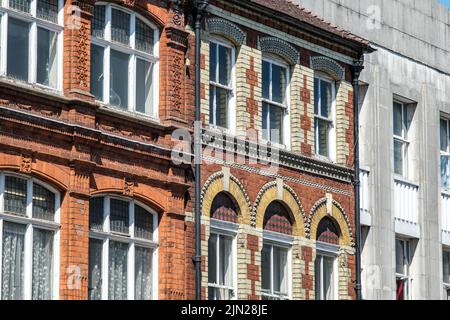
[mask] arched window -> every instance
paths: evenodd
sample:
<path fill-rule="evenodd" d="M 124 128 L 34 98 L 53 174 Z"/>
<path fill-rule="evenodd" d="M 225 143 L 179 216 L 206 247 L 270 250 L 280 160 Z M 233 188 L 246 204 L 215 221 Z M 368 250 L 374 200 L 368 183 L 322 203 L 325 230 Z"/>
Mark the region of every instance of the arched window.
<path fill-rule="evenodd" d="M 63 0 L 3 0 L 0 9 L 1 28 L 0 43 L 0 74 L 5 75 L 10 78 L 62 91 L 62 47 L 63 41 L 62 37 L 63 25 Z"/>
<path fill-rule="evenodd" d="M 0 172 L 0 256 L 2 260 L 0 266 L 0 282 L 1 286 L 0 297 L 4 300 L 11 299 L 15 300 L 28 299 L 42 300 L 57 299 L 59 290 L 59 246 L 60 196 L 58 192 L 49 186 L 33 178 L 6 172 Z"/>
<path fill-rule="evenodd" d="M 137 14 L 133 12 L 112 4 L 96 4 L 94 10 L 91 26 L 91 93 L 100 101 L 127 111 L 137 112 L 151 116 L 157 117 L 158 107 L 158 55 L 159 31 L 153 24 Z"/>
<path fill-rule="evenodd" d="M 337 256 L 339 248 L 339 243 L 340 231 L 339 227 L 335 221 L 328 217 L 324 217 L 319 223 L 316 236 L 317 244 L 317 248 L 315 264 L 315 277 L 316 299 L 319 300 L 332 300 L 337 299 L 338 280 Z"/>
<path fill-rule="evenodd" d="M 237 277 L 236 268 L 236 235 L 238 227 L 237 221 L 239 209 L 232 198 L 228 194 L 221 192 L 214 198 L 210 212 L 211 219 L 210 230 L 211 230 L 208 242 L 208 299 L 213 300 L 228 300 L 236 298 Z"/>
<path fill-rule="evenodd" d="M 267 208 L 265 213 L 263 225 L 264 229 L 263 240 L 263 247 L 261 255 L 262 283 L 262 297 L 266 300 L 275 300 L 288 299 L 290 295 L 290 262 L 291 248 L 293 239 L 291 235 L 292 233 L 292 222 L 289 212 L 282 203 L 274 200 Z"/>
<path fill-rule="evenodd" d="M 233 44 L 222 38 L 215 37 L 209 42 L 210 51 L 209 64 L 210 102 L 210 126 L 214 128 L 219 128 L 228 130 L 232 132 L 235 126 L 235 48 Z"/>
<path fill-rule="evenodd" d="M 157 215 L 154 211 L 135 201 L 110 195 L 90 199 L 89 221 L 90 235 L 89 246 L 89 299 L 94 300 L 105 299 L 116 300 L 143 300 L 156 299 L 157 289 L 157 256 L 156 252 L 157 246 Z"/>

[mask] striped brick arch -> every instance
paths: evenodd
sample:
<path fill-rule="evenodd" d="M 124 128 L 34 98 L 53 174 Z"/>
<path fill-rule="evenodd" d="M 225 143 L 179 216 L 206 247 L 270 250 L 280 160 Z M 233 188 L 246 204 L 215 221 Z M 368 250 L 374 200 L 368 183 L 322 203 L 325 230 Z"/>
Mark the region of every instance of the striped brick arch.
<path fill-rule="evenodd" d="M 210 217 L 212 218 L 229 222 L 238 223 L 239 208 L 233 199 L 224 192 L 220 192 L 222 193 L 217 194 L 212 203 L 210 211 Z"/>
<path fill-rule="evenodd" d="M 339 227 L 332 219 L 328 217 L 324 217 L 320 222 L 317 229 L 317 235 L 316 237 L 317 241 L 333 244 L 337 245 L 339 244 L 339 240 L 340 232 Z"/>
<path fill-rule="evenodd" d="M 293 229 L 292 224 L 292 220 L 289 213 L 285 207 L 279 201 L 274 201 L 267 207 L 264 218 L 263 227 L 264 230 L 276 232 L 285 234 L 292 235 L 292 231 Z"/>

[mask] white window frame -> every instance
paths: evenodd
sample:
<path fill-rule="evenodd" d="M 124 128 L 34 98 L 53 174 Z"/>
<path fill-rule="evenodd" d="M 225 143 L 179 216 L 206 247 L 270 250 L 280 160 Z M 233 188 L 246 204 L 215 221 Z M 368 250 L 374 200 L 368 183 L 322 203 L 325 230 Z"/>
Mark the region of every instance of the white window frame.
<path fill-rule="evenodd" d="M 231 291 L 231 300 L 236 300 L 238 296 L 237 293 L 237 238 L 238 224 L 230 222 L 215 219 L 211 218 L 210 223 L 210 236 L 214 234 L 231 238 L 232 240 L 232 249 L 231 256 L 232 262 L 231 266 L 232 270 L 232 286 L 226 286 L 210 283 L 208 278 L 208 291 L 210 287 L 215 288 L 229 290 Z M 216 251 L 217 257 L 216 262 L 217 260 L 216 267 L 217 267 L 216 272 L 217 279 L 219 278 L 220 258 L 219 254 L 220 250 L 219 249 L 220 241 L 217 241 L 217 246 Z"/>
<path fill-rule="evenodd" d="M 210 121 L 209 125 L 211 129 L 215 129 L 232 135 L 236 134 L 236 50 L 235 46 L 231 43 L 220 37 L 214 36 L 210 39 L 209 43 L 211 46 L 211 43 L 221 46 L 225 47 L 231 50 L 231 64 L 230 77 L 231 77 L 229 86 L 225 86 L 216 81 L 208 80 L 211 87 L 212 86 L 227 90 L 230 94 L 228 102 L 227 111 L 227 120 L 229 127 L 225 128 L 221 127 L 216 124 L 216 119 L 215 115 L 217 111 L 216 100 L 214 98 L 212 109 L 214 110 L 212 115 L 210 113 Z M 216 55 L 216 80 L 219 76 L 219 50 L 217 50 Z M 211 123 L 211 119 L 213 119 L 213 123 Z M 210 96 L 212 93 L 210 90 Z"/>
<path fill-rule="evenodd" d="M 159 30 L 156 25 L 144 17 L 134 11 L 128 10 L 118 5 L 105 2 L 96 2 L 96 6 L 105 6 L 105 20 L 104 37 L 101 39 L 91 34 L 91 44 L 99 46 L 104 49 L 103 64 L 103 101 L 96 101 L 102 104 L 110 106 L 110 51 L 112 50 L 129 55 L 128 70 L 128 95 L 127 110 L 122 109 L 118 106 L 111 106 L 116 109 L 136 113 L 140 115 L 156 119 L 159 117 Z M 153 65 L 152 80 L 152 113 L 143 113 L 136 110 L 136 64 L 137 58 L 146 61 Z M 124 12 L 130 15 L 130 46 L 115 42 L 114 43 L 111 39 L 112 9 L 119 10 Z M 135 49 L 135 33 L 136 19 L 139 19 L 153 30 L 154 34 L 153 53 L 149 54 Z"/>
<path fill-rule="evenodd" d="M 127 263 L 127 300 L 134 300 L 135 296 L 135 246 L 152 249 L 152 285 L 151 300 L 158 300 L 158 215 L 156 211 L 136 200 L 114 195 L 104 194 L 102 195 L 97 195 L 94 197 L 103 197 L 103 220 L 102 231 L 90 229 L 89 234 L 89 238 L 103 241 L 102 250 L 102 259 L 101 275 L 102 283 L 101 300 L 109 300 L 109 242 L 112 241 L 128 244 Z M 129 233 L 125 235 L 114 231 L 110 231 L 110 199 L 114 199 L 129 202 Z M 134 237 L 134 205 L 136 204 L 152 214 L 153 222 L 153 240 L 148 240 Z"/>
<path fill-rule="evenodd" d="M 26 226 L 24 241 L 24 281 L 23 296 L 24 300 L 32 300 L 32 285 L 33 281 L 32 277 L 33 257 L 33 230 L 36 228 L 54 232 L 53 238 L 52 267 L 52 283 L 51 294 L 53 300 L 59 300 L 60 258 L 60 201 L 61 197 L 59 191 L 46 183 L 29 176 L 6 171 L 0 172 L 0 285 L 2 282 L 2 265 L 3 235 L 3 222 L 10 222 Z M 27 197 L 26 216 L 21 216 L 15 215 L 10 213 L 4 212 L 4 203 L 5 181 L 5 176 L 13 176 L 27 181 Z M 55 206 L 54 221 L 43 220 L 32 217 L 33 203 L 33 183 L 39 184 L 54 194 L 55 198 Z M 2 293 L 0 287 L 0 299 L 2 299 Z"/>
<path fill-rule="evenodd" d="M 336 161 L 336 95 L 336 88 L 337 84 L 335 80 L 329 76 L 322 73 L 316 71 L 314 75 L 314 79 L 318 79 L 325 82 L 331 84 L 332 93 L 330 111 L 331 116 L 327 118 L 320 114 L 321 110 L 320 106 L 321 100 L 321 86 L 319 86 L 319 95 L 317 103 L 318 105 L 318 114 L 314 113 L 314 126 L 315 148 L 315 155 L 317 158 L 334 162 Z M 316 127 L 316 119 L 325 121 L 329 123 L 328 138 L 328 144 L 329 156 L 320 155 L 318 152 L 319 150 L 319 138 L 318 127 Z M 315 104 L 316 97 L 314 97 L 314 102 Z"/>
<path fill-rule="evenodd" d="M 401 105 L 402 123 L 402 131 L 400 136 L 395 134 L 393 129 L 393 150 L 395 150 L 395 142 L 400 142 L 402 145 L 402 153 L 403 161 L 402 174 L 396 173 L 395 170 L 395 152 L 393 158 L 393 166 L 394 174 L 398 176 L 404 177 L 408 177 L 408 151 L 410 143 L 408 137 L 409 127 L 405 128 L 403 126 L 404 121 L 409 122 L 408 116 L 409 108 L 408 104 L 399 100 L 394 99 L 393 104 L 396 103 Z M 394 121 L 393 112 L 392 113 L 392 121 Z"/>
<path fill-rule="evenodd" d="M 333 296 L 331 300 L 339 300 L 339 277 L 338 260 L 339 246 L 331 244 L 321 242 L 317 242 L 316 247 L 316 260 L 320 258 L 320 268 L 319 272 L 320 276 L 320 280 L 319 282 L 321 286 L 319 296 L 319 300 L 326 300 L 324 286 L 323 288 L 324 283 L 323 279 L 324 275 L 323 258 L 325 257 L 333 259 Z M 317 270 L 315 270 L 315 278 L 317 274 Z M 315 288 L 316 296 L 318 288 Z"/>
<path fill-rule="evenodd" d="M 269 136 L 267 140 L 263 138 L 263 134 L 261 132 L 261 138 L 260 140 L 264 143 L 272 145 L 279 148 L 287 149 L 289 150 L 291 146 L 290 137 L 290 89 L 291 81 L 290 66 L 288 63 L 274 55 L 263 53 L 262 63 L 267 62 L 271 65 L 276 65 L 286 69 L 286 86 L 285 99 L 284 103 L 279 103 L 271 100 L 272 90 L 272 67 L 270 68 L 269 83 L 269 99 L 261 98 L 263 103 L 269 104 L 269 108 L 273 107 L 282 108 L 282 119 L 281 123 L 282 127 L 282 132 L 281 137 L 283 141 L 279 143 L 271 141 L 270 129 L 269 132 Z M 270 128 L 270 123 L 269 118 L 270 112 L 268 112 L 266 122 Z M 261 105 L 261 116 L 262 114 L 262 103 Z M 263 129 L 261 126 L 261 131 Z M 263 82 L 263 79 L 260 80 Z"/>
<path fill-rule="evenodd" d="M 404 274 L 398 273 L 395 269 L 395 277 L 396 281 L 399 280 L 403 281 L 405 283 L 404 296 L 404 300 L 412 300 L 412 278 L 410 274 L 411 258 L 412 257 L 411 252 L 411 241 L 406 239 L 396 238 L 395 241 L 399 241 L 403 243 L 403 253 L 405 263 L 402 267 L 406 270 Z M 397 252 L 395 252 L 395 257 L 397 256 Z M 395 262 L 396 264 L 396 257 Z"/>
<path fill-rule="evenodd" d="M 267 245 L 271 247 L 270 278 L 270 291 L 262 288 L 262 282 L 261 285 L 261 296 L 267 298 L 271 300 L 288 300 L 292 299 L 292 251 L 293 237 L 291 236 L 270 231 L 263 231 L 263 246 Z M 287 250 L 286 273 L 287 281 L 287 295 L 278 294 L 273 291 L 274 286 L 273 267 L 273 247 L 281 248 Z"/>
<path fill-rule="evenodd" d="M 440 134 L 440 121 L 445 121 L 447 129 L 447 138 L 446 136 L 447 142 L 447 150 L 442 150 L 440 146 L 439 150 L 440 148 L 440 158 L 444 156 L 450 159 L 450 119 L 445 117 L 441 116 L 439 122 L 439 136 Z M 450 188 L 450 184 L 448 188 L 443 188 L 442 185 L 442 181 L 441 182 L 441 188 L 445 190 L 449 190 Z M 442 177 L 440 175 L 440 179 L 442 180 Z"/>
<path fill-rule="evenodd" d="M 58 0 L 58 19 L 57 24 L 37 17 L 37 0 L 31 0 L 30 7 L 30 13 L 22 12 L 9 8 L 9 0 L 1 0 L 0 13 L 0 63 L 0 76 L 9 79 L 7 72 L 7 63 L 8 21 L 9 17 L 29 23 L 29 37 L 28 48 L 29 52 L 28 59 L 28 79 L 26 83 L 30 84 L 39 88 L 61 92 L 63 89 L 63 50 L 64 28 L 64 0 Z M 38 27 L 57 33 L 57 54 L 56 58 L 57 70 L 57 82 L 55 88 L 43 84 L 37 83 L 37 37 Z M 22 82 L 14 79 L 13 81 Z"/>

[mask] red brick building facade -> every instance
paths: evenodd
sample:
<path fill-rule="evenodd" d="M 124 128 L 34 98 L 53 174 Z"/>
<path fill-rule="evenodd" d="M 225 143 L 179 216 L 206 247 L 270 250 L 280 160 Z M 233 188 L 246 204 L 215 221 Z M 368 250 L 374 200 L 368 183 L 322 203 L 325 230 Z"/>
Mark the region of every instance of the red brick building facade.
<path fill-rule="evenodd" d="M 177 128 L 192 131 L 194 115 L 194 43 L 190 4 L 175 0 L 121 1 L 110 2 L 47 0 L 11 1 L 1 10 L 0 97 L 0 171 L 1 299 L 190 299 L 194 297 L 193 175 L 191 166 L 172 162 L 173 133 Z M 233 111 L 226 135 L 232 136 L 233 161 L 221 162 L 213 151 L 202 169 L 202 203 L 203 297 L 218 298 L 231 283 L 231 298 L 253 299 L 268 298 L 314 299 L 316 287 L 315 265 L 318 257 L 317 236 L 326 244 L 321 249 L 335 251 L 336 298 L 353 298 L 354 261 L 352 167 L 353 113 L 350 65 L 367 43 L 345 32 L 333 28 L 286 1 L 236 1 L 211 1 L 205 21 L 202 48 L 202 112 L 205 128 L 209 128 L 211 91 L 215 90 L 214 113 L 225 101 L 232 100 Z M 332 160 L 315 156 L 314 76 L 317 70 L 336 87 L 332 91 L 334 116 L 330 118 L 335 143 Z M 282 142 L 276 144 L 275 172 L 267 172 L 266 154 L 251 141 L 263 139 L 263 124 L 281 122 L 285 124 Z M 212 259 L 208 257 L 208 242 L 231 250 L 227 286 L 213 280 Z M 218 58 L 233 52 L 225 64 L 233 66 L 232 78 L 225 84 L 210 75 L 211 41 L 214 37 Z M 261 261 L 268 255 L 285 257 L 289 264 L 281 266 L 286 275 L 277 280 L 269 273 L 278 267 L 272 263 L 268 271 L 261 271 Z M 263 61 L 267 56 L 271 74 L 277 73 L 282 83 L 268 85 L 272 93 L 264 99 Z M 264 103 L 286 109 L 283 120 L 271 119 L 271 111 L 262 111 Z M 208 140 L 211 133 L 205 132 L 205 145 L 218 147 L 221 139 Z M 225 278 L 216 260 L 216 277 Z M 279 101 L 272 94 L 277 90 L 286 97 Z M 231 83 L 232 97 L 219 92 L 228 88 Z M 250 141 L 242 134 L 252 132 Z M 274 19 L 274 15 L 283 15 L 283 20 Z M 259 9 L 251 12 L 249 5 Z M 323 219 L 331 223 L 324 227 Z"/>

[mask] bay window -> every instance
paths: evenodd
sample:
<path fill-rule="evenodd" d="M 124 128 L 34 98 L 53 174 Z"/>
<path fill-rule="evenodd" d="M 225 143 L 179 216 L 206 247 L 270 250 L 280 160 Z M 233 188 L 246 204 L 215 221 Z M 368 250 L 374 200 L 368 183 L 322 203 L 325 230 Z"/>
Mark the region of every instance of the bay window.
<path fill-rule="evenodd" d="M 210 126 L 215 128 L 232 129 L 231 124 L 234 114 L 233 106 L 234 102 L 234 77 L 233 73 L 234 65 L 234 47 L 223 40 L 210 41 L 210 122 Z"/>
<path fill-rule="evenodd" d="M 285 137 L 284 138 L 286 128 L 285 128 L 285 116 L 287 115 L 288 107 L 288 85 L 289 81 L 288 76 L 288 66 L 277 60 L 265 58 L 262 63 L 262 135 L 264 140 L 272 142 L 281 145 L 289 143 Z"/>
<path fill-rule="evenodd" d="M 317 73 L 314 78 L 314 123 L 315 145 L 315 151 L 316 155 L 327 158 L 331 160 L 335 160 L 335 108 L 336 88 L 335 81 L 328 77 Z"/>
<path fill-rule="evenodd" d="M 113 196 L 93 197 L 90 202 L 89 219 L 90 236 L 89 245 L 88 297 L 92 300 L 135 300 L 148 300 L 157 298 L 157 257 L 156 253 L 157 243 L 157 214 L 151 210 L 133 200 L 128 200 Z"/>
<path fill-rule="evenodd" d="M 405 104 L 394 100 L 393 107 L 393 127 L 394 149 L 394 173 L 403 176 L 407 177 L 408 161 L 408 149 L 409 145 L 408 136 L 409 125 L 408 118 L 408 106 Z"/>
<path fill-rule="evenodd" d="M 450 120 L 441 117 L 440 122 L 440 160 L 441 182 L 441 188 L 450 189 Z"/>
<path fill-rule="evenodd" d="M 289 295 L 289 265 L 288 260 L 289 247 L 265 240 L 261 254 L 262 282 L 262 300 L 281 300 L 288 299 Z"/>
<path fill-rule="evenodd" d="M 410 250 L 410 241 L 401 239 L 396 239 L 395 241 L 396 245 L 395 249 L 396 257 L 396 300 L 409 300 L 411 297 L 411 287 L 410 266 L 411 261 Z"/>
<path fill-rule="evenodd" d="M 60 198 L 59 193 L 46 185 L 32 178 L 10 173 L 0 173 L 0 255 L 2 259 L 0 266 L 0 281 L 1 287 L 0 298 L 4 300 L 20 300 L 25 299 L 44 300 L 57 299 L 59 290 L 59 222 Z"/>
<path fill-rule="evenodd" d="M 158 79 L 159 75 L 158 66 L 158 47 L 159 31 L 154 25 L 135 13 L 111 4 L 99 4 L 94 7 L 91 31 L 91 79 L 90 84 L 91 92 L 98 100 L 122 110 L 136 112 L 157 118 L 158 100 Z"/>
<path fill-rule="evenodd" d="M 62 63 L 63 27 L 63 0 L 2 0 L 0 8 L 1 30 L 0 73 L 12 79 L 38 85 L 57 90 L 62 90 Z"/>

